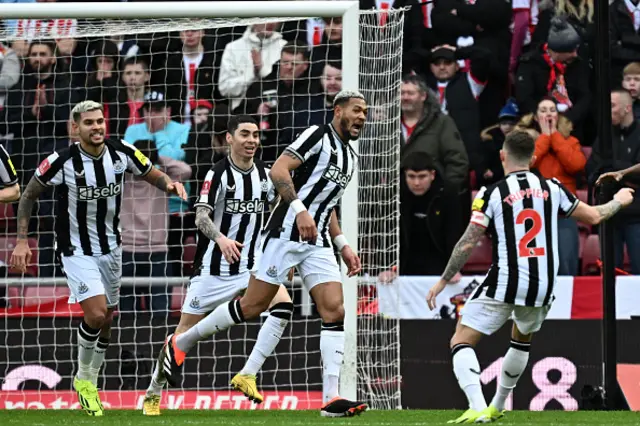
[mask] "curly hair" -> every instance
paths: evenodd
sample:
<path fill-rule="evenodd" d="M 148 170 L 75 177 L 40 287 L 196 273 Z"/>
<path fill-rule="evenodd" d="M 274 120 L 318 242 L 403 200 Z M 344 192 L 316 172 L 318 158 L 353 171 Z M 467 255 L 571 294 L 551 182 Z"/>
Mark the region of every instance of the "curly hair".
<path fill-rule="evenodd" d="M 593 23 L 594 9 L 594 0 L 580 0 L 579 6 L 577 7 L 573 4 L 571 0 L 556 0 L 555 9 L 555 15 L 565 15 L 572 16 L 582 21 L 586 19 L 589 23 Z"/>

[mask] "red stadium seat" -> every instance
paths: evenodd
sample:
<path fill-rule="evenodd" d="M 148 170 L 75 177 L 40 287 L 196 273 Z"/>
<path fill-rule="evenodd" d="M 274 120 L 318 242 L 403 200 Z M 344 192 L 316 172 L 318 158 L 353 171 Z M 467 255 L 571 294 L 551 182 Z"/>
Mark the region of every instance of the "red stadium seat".
<path fill-rule="evenodd" d="M 590 158 L 592 152 L 592 148 L 590 147 L 581 147 L 581 149 L 587 160 Z"/>
<path fill-rule="evenodd" d="M 600 255 L 599 236 L 595 234 L 588 236 L 584 244 L 582 255 L 582 264 L 581 275 L 598 275 L 600 270 L 598 263 L 599 258 L 600 260 Z"/>
<path fill-rule="evenodd" d="M 588 203 L 588 190 L 584 189 L 578 189 L 576 193 L 577 198 L 581 201 L 585 203 Z"/>
<path fill-rule="evenodd" d="M 0 206 L 0 231 L 5 232 L 14 232 L 16 229 L 16 221 L 13 206 L 12 204 L 4 204 Z"/>
<path fill-rule="evenodd" d="M 69 288 L 65 286 L 54 287 L 48 286 L 44 286 L 40 287 L 26 287 L 24 291 L 24 301 L 23 306 L 28 306 L 39 305 L 59 299 L 68 298 L 70 293 Z"/>
<path fill-rule="evenodd" d="M 463 270 L 463 273 L 468 274 L 486 274 L 492 262 L 492 241 L 485 235 L 480 241 L 473 251 Z"/>
<path fill-rule="evenodd" d="M 7 287 L 7 301 L 9 307 L 17 307 L 22 306 L 24 298 L 22 294 L 22 289 L 18 287 Z"/>
<path fill-rule="evenodd" d="M 9 265 L 12 252 L 16 244 L 16 237 L 0 237 L 0 263 L 4 263 L 5 265 Z M 27 267 L 26 276 L 38 277 L 38 251 L 37 240 L 33 238 L 29 238 L 28 243 L 32 253 L 31 263 Z M 18 271 L 12 268 L 8 270 L 10 275 L 21 275 Z"/>
<path fill-rule="evenodd" d="M 179 286 L 174 286 L 171 293 L 170 308 L 171 311 L 176 311 L 179 313 L 182 307 L 183 302 L 186 294 L 186 288 Z"/>

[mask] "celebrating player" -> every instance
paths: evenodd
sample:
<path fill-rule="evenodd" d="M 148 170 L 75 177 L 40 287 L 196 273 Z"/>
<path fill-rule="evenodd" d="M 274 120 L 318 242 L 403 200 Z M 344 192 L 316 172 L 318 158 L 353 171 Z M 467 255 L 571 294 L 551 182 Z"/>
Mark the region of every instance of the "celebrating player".
<path fill-rule="evenodd" d="M 73 129 L 78 135 L 80 141 L 50 155 L 42 162 L 27 187 L 17 209 L 18 240 L 11 259 L 12 266 L 24 271 L 32 256 L 27 243 L 28 226 L 34 202 L 48 186 L 60 185 L 56 226 L 56 244 L 71 293 L 70 301 L 80 303 L 84 316 L 78 330 L 78 372 L 74 379 L 74 388 L 77 392 L 80 404 L 88 415 L 103 416 L 103 409 L 97 390 L 97 378 L 109 343 L 113 310 L 118 303 L 121 280 L 121 240 L 119 226 L 119 215 L 124 172 L 128 171 L 143 178 L 160 189 L 186 199 L 186 193 L 181 183 L 171 181 L 169 177 L 154 167 L 146 157 L 133 146 L 123 141 L 105 140 L 104 135 L 106 129 L 102 105 L 92 101 L 83 101 L 72 109 Z"/>
<path fill-rule="evenodd" d="M 347 400 L 338 396 L 339 377 L 344 353 L 344 306 L 340 270 L 333 253 L 331 241 L 338 247 L 351 275 L 357 274 L 361 268 L 359 259 L 341 232 L 334 209 L 354 173 L 357 158 L 349 142 L 358 138 L 366 120 L 367 106 L 361 93 L 353 91 L 341 91 L 334 99 L 334 117 L 332 123 L 324 126 L 313 126 L 305 130 L 285 151 L 278 159 L 271 170 L 271 177 L 281 199 L 269 218 L 256 275 L 252 276 L 246 293 L 241 299 L 222 304 L 192 329 L 180 335 L 167 346 L 172 372 L 181 367 L 175 360 L 184 358 L 196 341 L 204 337 L 204 330 L 210 335 L 256 317 L 267 308 L 280 289 L 290 268 L 297 267 L 305 286 L 309 289 L 322 320 L 320 347 L 323 364 L 323 406 L 320 413 L 324 416 L 337 417 L 352 416 L 366 410 L 366 405 L 360 402 Z"/>
<path fill-rule="evenodd" d="M 179 324 L 174 333 L 169 336 L 156 364 L 152 380 L 143 403 L 143 414 L 148 415 L 159 415 L 162 390 L 167 380 L 172 387 L 181 383 L 181 368 L 184 362 L 184 353 L 198 342 L 212 335 L 216 330 L 211 328 L 211 321 L 203 320 L 204 316 L 218 306 L 235 298 L 247 288 L 251 272 L 255 270 L 259 254 L 259 238 L 262 227 L 264 207 L 275 195 L 268 174 L 269 169 L 259 160 L 254 160 L 254 155 L 259 145 L 259 129 L 255 120 L 247 115 L 230 118 L 226 139 L 230 146 L 230 156 L 216 163 L 207 174 L 196 204 L 196 225 L 199 231 L 199 235 L 193 276 L 185 299 Z M 270 301 L 270 313 L 260 331 L 255 345 L 245 367 L 231 381 L 232 386 L 253 401 L 260 403 L 263 399 L 256 386 L 256 374 L 261 368 L 265 360 L 275 349 L 293 312 L 293 304 L 285 287 L 280 285 Z M 184 351 L 169 351 L 176 345 L 183 347 Z"/>
<path fill-rule="evenodd" d="M 485 280 L 475 291 L 461 312 L 461 317 L 450 343 L 454 372 L 461 388 L 467 396 L 470 407 L 463 415 L 449 423 L 489 423 L 502 417 L 506 399 L 515 387 L 527 364 L 533 334 L 540 329 L 553 301 L 553 291 L 558 269 L 558 215 L 562 213 L 577 220 L 594 225 L 608 219 L 633 201 L 633 189 L 621 189 L 610 203 L 593 207 L 580 201 L 557 180 L 540 178 L 528 170 L 533 161 L 535 141 L 525 132 L 514 132 L 507 137 L 500 155 L 506 178 L 487 188 L 482 188 L 473 203 L 473 211 L 469 226 L 455 247 L 442 277 L 429 291 L 427 301 L 430 309 L 434 309 L 436 297 L 465 263 L 479 240 L 489 228 L 492 235 L 494 248 L 492 265 Z M 496 394 L 488 407 L 482 393 L 480 381 L 480 369 L 474 348 L 483 335 L 491 335 L 502 327 L 512 317 L 513 323 L 510 348 L 505 356 Z"/>

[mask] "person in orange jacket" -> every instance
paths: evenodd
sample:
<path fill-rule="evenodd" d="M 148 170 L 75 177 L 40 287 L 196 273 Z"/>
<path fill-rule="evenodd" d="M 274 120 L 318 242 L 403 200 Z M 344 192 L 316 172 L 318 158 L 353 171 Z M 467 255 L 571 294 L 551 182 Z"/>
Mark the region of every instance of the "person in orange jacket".
<path fill-rule="evenodd" d="M 518 129 L 527 131 L 533 135 L 536 140 L 533 168 L 537 169 L 540 175 L 546 178 L 556 178 L 570 191 L 575 194 L 577 189 L 576 176 L 583 171 L 586 164 L 586 159 L 578 139 L 570 135 L 573 129 L 572 122 L 559 113 L 553 98 L 545 97 L 538 104 L 536 113 L 524 116 L 518 125 Z M 559 250 L 559 275 L 568 275 L 575 276 L 578 271 L 579 243 L 578 227 L 576 222 L 568 218 L 558 218 Z"/>

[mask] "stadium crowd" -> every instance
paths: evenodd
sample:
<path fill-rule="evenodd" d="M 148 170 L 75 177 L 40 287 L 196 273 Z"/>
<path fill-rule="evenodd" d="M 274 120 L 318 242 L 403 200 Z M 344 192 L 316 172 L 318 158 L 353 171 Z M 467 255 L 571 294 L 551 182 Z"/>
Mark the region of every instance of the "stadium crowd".
<path fill-rule="evenodd" d="M 71 106 L 85 98 L 105 104 L 109 138 L 122 138 L 135 145 L 171 177 L 186 183 L 190 201 L 171 198 L 134 177 L 125 181 L 121 216 L 125 276 L 188 276 L 196 236 L 191 205 L 209 168 L 226 154 L 225 132 L 229 115 L 239 113 L 254 115 L 261 123 L 261 158 L 271 164 L 300 131 L 311 125 L 327 123 L 332 117 L 332 100 L 341 88 L 342 20 L 315 18 L 302 21 L 258 23 L 250 26 L 93 38 L 77 37 L 77 20 L 4 20 L 3 27 L 12 37 L 0 45 L 0 133 L 18 171 L 22 188 L 45 157 L 75 140 L 69 124 Z M 640 4 L 638 0 L 615 0 L 610 4 L 612 86 L 626 88 L 612 93 L 613 159 L 603 158 L 595 135 L 594 0 L 433 0 L 361 0 L 361 9 L 380 9 L 380 25 L 386 25 L 384 10 L 411 6 L 405 17 L 401 98 L 401 133 L 398 139 L 401 152 L 401 257 L 398 273 L 405 275 L 440 275 L 468 219 L 473 192 L 504 177 L 498 153 L 507 134 L 518 128 L 532 133 L 536 140 L 536 171 L 546 178 L 555 177 L 586 202 L 592 192 L 595 179 L 603 172 L 622 169 L 640 162 Z M 559 220 L 561 275 L 597 272 L 597 230 L 567 219 Z M 30 229 L 38 249 L 39 277 L 56 275 L 53 231 L 55 195 L 52 189 L 40 199 Z M 640 200 L 616 218 L 619 268 L 640 274 Z M 10 236 L 15 228 L 10 205 L 1 223 Z M 492 257 L 484 249 L 474 263 L 486 271 Z M 161 294 L 154 298 L 154 309 L 167 309 Z M 630 263 L 621 256 L 625 244 Z M 396 272 L 380 271 L 388 278 Z M 123 297 L 123 305 L 136 299 Z"/>

